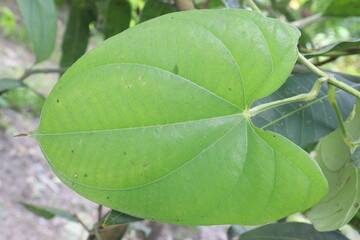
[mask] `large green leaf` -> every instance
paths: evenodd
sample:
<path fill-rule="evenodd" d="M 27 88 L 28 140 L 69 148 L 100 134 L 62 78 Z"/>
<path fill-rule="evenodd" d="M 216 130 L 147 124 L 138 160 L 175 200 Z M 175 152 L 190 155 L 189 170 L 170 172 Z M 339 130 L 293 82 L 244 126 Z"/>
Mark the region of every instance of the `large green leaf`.
<path fill-rule="evenodd" d="M 309 58 L 320 56 L 331 56 L 335 54 L 343 53 L 344 55 L 360 53 L 360 38 L 356 39 L 350 40 L 348 40 L 330 44 L 310 53 L 304 53 L 303 55 Z"/>
<path fill-rule="evenodd" d="M 353 16 L 359 16 L 360 14 L 360 1 L 358 0 L 318 0 L 314 1 L 314 10 L 321 13 L 325 16 L 338 16 L 342 17 Z"/>
<path fill-rule="evenodd" d="M 295 222 L 291 223 L 278 223 L 266 225 L 247 232 L 240 236 L 240 240 L 272 240 L 276 239 L 276 240 L 280 239 L 295 240 L 348 240 L 348 238 L 343 235 L 338 231 L 328 232 L 320 232 L 316 231 L 312 225 L 304 223 L 298 223 Z"/>
<path fill-rule="evenodd" d="M 159 16 L 176 11 L 176 9 L 174 6 L 167 2 L 163 0 L 147 0 L 141 14 L 139 22 L 140 23 Z"/>
<path fill-rule="evenodd" d="M 344 143 L 340 128 L 321 140 L 316 150 L 317 155 L 315 158 L 322 169 L 329 183 L 329 191 L 328 195 L 308 212 L 308 216 L 313 223 L 316 229 L 323 231 L 329 231 L 338 229 L 349 222 L 359 209 L 360 203 L 360 180 L 359 169 L 349 164 L 348 161 L 351 155 L 351 149 Z M 358 101 L 355 110 L 355 114 L 350 117 L 349 121 L 345 126 L 353 141 L 359 141 L 360 137 L 360 101 Z"/>
<path fill-rule="evenodd" d="M 228 9 L 181 12 L 165 15 L 135 26 L 108 40 L 87 54 L 68 70 L 54 88 L 45 104 L 38 129 L 32 133 L 39 143 L 51 166 L 61 180 L 83 196 L 109 207 L 136 217 L 172 223 L 193 225 L 224 224 L 259 224 L 275 220 L 310 207 L 320 200 L 327 192 L 327 183 L 315 161 L 303 150 L 280 135 L 259 129 L 253 126 L 246 112 L 252 102 L 273 92 L 282 85 L 291 71 L 297 58 L 297 40 L 300 34 L 294 27 L 247 10 L 232 10 Z"/>
<path fill-rule="evenodd" d="M 62 44 L 62 57 L 60 63 L 60 67 L 66 67 L 70 66 L 79 58 L 86 52 L 88 41 L 90 34 L 89 24 L 96 20 L 96 5 L 91 1 L 84 3 L 81 1 L 72 1 L 68 20 L 67 25 Z"/>
<path fill-rule="evenodd" d="M 53 0 L 17 0 L 21 14 L 23 17 L 29 33 L 34 49 L 36 56 L 36 62 L 38 63 L 45 60 L 49 58 L 53 50 L 55 45 L 57 26 L 56 24 L 57 16 L 56 8 Z"/>
<path fill-rule="evenodd" d="M 128 28 L 130 23 L 131 17 L 131 8 L 130 3 L 126 0 L 108 0 L 104 20 L 104 27 L 103 31 L 106 39 L 121 32 Z"/>
<path fill-rule="evenodd" d="M 335 130 L 338 126 L 335 114 L 327 99 L 327 85 L 324 84 L 319 94 L 315 100 L 307 102 L 301 102 L 291 103 L 267 110 L 259 114 L 252 118 L 254 124 L 258 127 L 278 133 L 284 136 L 303 148 L 312 143 L 316 142 L 321 138 Z M 272 94 L 254 103 L 255 105 L 278 100 L 309 92 L 318 77 L 311 73 L 295 74 L 289 78 L 282 87 Z M 343 117 L 346 118 L 350 113 L 355 102 L 355 97 L 343 91 L 338 90 L 337 99 Z M 360 84 L 355 84 L 339 76 L 335 76 L 340 80 L 354 87 L 360 87 Z"/>

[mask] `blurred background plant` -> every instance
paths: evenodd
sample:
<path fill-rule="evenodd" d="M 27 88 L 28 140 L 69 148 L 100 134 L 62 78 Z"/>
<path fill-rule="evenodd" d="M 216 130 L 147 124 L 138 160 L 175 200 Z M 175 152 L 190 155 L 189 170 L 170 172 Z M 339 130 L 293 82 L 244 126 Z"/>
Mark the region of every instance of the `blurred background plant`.
<path fill-rule="evenodd" d="M 254 227 L 232 226 L 185 227 L 145 221 L 98 206 L 75 194 L 61 183 L 51 171 L 34 141 L 30 139 L 13 139 L 14 135 L 35 129 L 44 101 L 61 74 L 85 53 L 106 39 L 140 23 L 167 13 L 192 9 L 249 8 L 245 0 L 174 0 L 32 0 L 0 0 L 0 156 L 1 160 L 0 177 L 0 217 L 3 223 L 0 229 L 0 239 L 7 239 L 140 239 L 236 239 L 242 234 L 241 239 L 251 238 L 251 234 L 261 234 L 265 232 L 267 236 L 280 237 L 294 237 L 282 233 L 279 229 L 292 228 L 306 232 L 312 236 L 325 237 L 308 224 L 293 223 L 298 221 L 309 223 L 308 219 L 301 213 L 288 217 L 285 223 L 273 224 L 270 230 L 264 227 L 251 231 Z M 360 6 L 358 0 L 318 0 L 259 0 L 255 2 L 267 16 L 291 23 L 299 28 L 302 33 L 299 45 L 300 51 L 316 65 L 326 70 L 339 73 L 342 77 L 360 83 Z M 359 239 L 360 218 L 357 213 L 351 222 L 352 227 L 347 224 L 340 229 L 348 238 Z M 337 232 L 326 233 L 326 239 L 345 239 Z M 297 74 L 309 71 L 297 64 L 292 73 Z"/>

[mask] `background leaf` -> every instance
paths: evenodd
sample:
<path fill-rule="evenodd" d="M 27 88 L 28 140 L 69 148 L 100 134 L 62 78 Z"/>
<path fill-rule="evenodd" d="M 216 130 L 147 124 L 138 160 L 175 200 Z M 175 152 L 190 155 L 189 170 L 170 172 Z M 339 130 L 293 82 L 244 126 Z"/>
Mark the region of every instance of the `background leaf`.
<path fill-rule="evenodd" d="M 104 33 L 105 39 L 115 35 L 123 31 L 128 28 L 130 23 L 131 17 L 131 8 L 130 3 L 126 0 L 108 0 L 107 2 L 107 6 L 104 18 L 104 27 L 103 31 Z"/>
<path fill-rule="evenodd" d="M 67 67 L 71 65 L 86 52 L 86 50 L 88 43 L 88 39 L 90 35 L 89 24 L 96 20 L 96 5 L 91 1 L 86 2 L 78 1 L 72 1 L 68 20 L 67 25 L 62 44 L 62 57 L 60 63 L 60 67 Z"/>
<path fill-rule="evenodd" d="M 139 22 L 140 23 L 159 16 L 176 11 L 176 9 L 174 6 L 167 2 L 162 0 L 147 0 L 142 11 Z"/>
<path fill-rule="evenodd" d="M 307 153 L 280 135 L 254 127 L 244 112 L 253 101 L 274 91 L 284 83 L 297 58 L 297 48 L 298 30 L 292 26 L 247 10 L 225 9 L 227 10 L 186 11 L 164 15 L 133 27 L 99 45 L 70 68 L 59 81 L 48 98 L 43 110 L 39 127 L 32 135 L 36 138 L 54 171 L 63 182 L 85 197 L 116 210 L 140 218 L 177 224 L 198 225 L 221 224 L 258 224 L 276 220 L 295 212 L 305 210 L 320 200 L 327 193 L 327 183 L 316 163 Z"/>
<path fill-rule="evenodd" d="M 1 94 L 9 90 L 14 89 L 16 88 L 25 86 L 22 82 L 16 79 L 4 78 L 2 79 L 0 79 L 0 94 Z"/>
<path fill-rule="evenodd" d="M 50 219 L 56 216 L 58 216 L 66 219 L 71 221 L 78 222 L 78 221 L 74 216 L 72 213 L 60 209 L 44 206 L 36 205 L 23 202 L 19 203 L 25 207 L 25 208 L 38 216 L 44 217 L 46 219 Z"/>
<path fill-rule="evenodd" d="M 348 40 L 335 43 L 325 46 L 313 52 L 309 53 L 302 54 L 308 58 L 312 58 L 318 56 L 324 56 L 331 55 L 337 52 L 341 52 L 345 54 L 344 55 L 360 53 L 360 39 L 355 39 L 351 40 Z"/>
<path fill-rule="evenodd" d="M 278 239 L 315 240 L 349 240 L 338 231 L 328 232 L 320 232 L 316 231 L 312 225 L 303 223 L 298 223 L 292 222 L 294 223 L 281 223 L 269 224 L 255 229 L 247 232 L 241 235 L 240 240 L 255 240 Z"/>
<path fill-rule="evenodd" d="M 349 161 L 350 163 L 351 164 L 356 167 L 359 168 L 360 168 L 360 147 L 357 147 L 353 153 L 352 154 Z"/>
<path fill-rule="evenodd" d="M 317 161 L 329 183 L 329 192 L 327 196 L 317 204 L 311 208 L 307 215 L 314 225 L 317 230 L 322 231 L 329 231 L 341 228 L 343 226 L 349 222 L 359 209 L 360 201 L 360 182 L 359 169 L 350 165 L 348 161 L 351 155 L 351 151 L 344 141 L 340 129 L 338 129 L 320 140 L 319 144 L 316 150 L 316 154 L 315 158 Z M 359 140 L 360 136 L 360 101 L 358 101 L 355 110 L 355 116 L 351 116 L 345 126 L 347 131 L 348 132 L 353 134 L 352 139 Z"/>
<path fill-rule="evenodd" d="M 324 83 L 317 98 L 312 101 L 291 103 L 267 110 L 259 114 L 252 118 L 254 125 L 261 128 L 281 134 L 303 148 L 312 143 L 316 142 L 320 139 L 336 129 L 338 125 L 335 114 L 327 99 L 327 85 Z M 297 95 L 297 94 L 306 93 L 310 91 L 315 81 L 318 77 L 311 73 L 300 74 L 292 75 L 284 84 L 281 88 L 271 95 L 257 101 L 253 106 L 260 104 L 277 100 Z M 342 115 L 345 119 L 349 115 L 355 102 L 355 97 L 343 91 L 338 90 L 337 99 Z M 340 80 L 354 87 L 359 87 L 360 84 L 355 84 L 339 76 L 335 76 Z"/>
<path fill-rule="evenodd" d="M 36 64 L 49 58 L 54 49 L 56 37 L 57 25 L 56 26 L 57 15 L 56 8 L 53 0 L 17 0 L 21 14 L 23 17 L 29 33 L 34 49 L 36 56 Z"/>
<path fill-rule="evenodd" d="M 227 238 L 228 240 L 232 240 L 236 238 L 242 234 L 247 231 L 245 227 L 240 225 L 233 225 L 231 226 L 230 226 L 227 232 Z"/>
<path fill-rule="evenodd" d="M 359 16 L 360 14 L 360 1 L 356 0 L 316 0 L 314 5 L 314 10 L 321 13 L 325 16 L 336 16 L 340 17 L 355 16 Z"/>
<path fill-rule="evenodd" d="M 115 210 L 111 210 L 111 211 L 107 216 L 103 224 L 103 226 L 107 227 L 112 225 L 127 224 L 133 222 L 144 220 L 144 219 L 139 218 L 131 216 L 127 214 L 119 212 Z"/>

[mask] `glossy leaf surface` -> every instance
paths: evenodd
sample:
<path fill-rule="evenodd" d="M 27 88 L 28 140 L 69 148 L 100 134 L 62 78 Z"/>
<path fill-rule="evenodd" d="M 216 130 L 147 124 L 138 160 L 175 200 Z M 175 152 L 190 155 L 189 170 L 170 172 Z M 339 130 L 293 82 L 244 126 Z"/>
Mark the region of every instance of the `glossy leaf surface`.
<path fill-rule="evenodd" d="M 360 52 L 360 38 L 356 39 L 344 41 L 343 41 L 327 45 L 313 52 L 309 53 L 302 54 L 308 58 L 316 57 L 317 56 L 325 56 L 333 54 L 335 52 L 340 52 L 351 51 L 353 55 Z M 346 55 L 346 53 L 343 54 Z"/>
<path fill-rule="evenodd" d="M 348 238 L 343 235 L 338 231 L 328 232 L 320 232 L 316 231 L 312 225 L 304 223 L 299 223 L 294 222 L 290 223 L 278 223 L 266 225 L 247 232 L 241 235 L 240 240 L 271 240 L 275 239 L 300 240 L 348 240 Z"/>
<path fill-rule="evenodd" d="M 278 134 L 264 131 L 253 126 L 246 112 L 252 102 L 273 92 L 283 84 L 297 59 L 297 40 L 300 33 L 293 27 L 250 11 L 242 10 L 205 10 L 173 13 L 144 22 L 108 40 L 90 52 L 69 69 L 55 87 L 45 103 L 39 128 L 33 133 L 54 171 L 66 184 L 85 197 L 116 210 L 136 217 L 172 223 L 193 225 L 226 224 L 260 224 L 278 219 L 295 212 L 307 209 L 321 199 L 327 193 L 327 184 L 315 161 L 297 146 Z"/>
<path fill-rule="evenodd" d="M 329 192 L 327 196 L 310 210 L 307 215 L 315 226 L 315 228 L 321 231 L 329 231 L 341 228 L 343 226 L 349 222 L 359 209 L 360 203 L 360 182 L 359 169 L 349 164 L 349 160 L 352 152 L 342 139 L 340 128 L 329 135 L 325 137 L 320 141 L 316 151 L 317 155 L 315 158 L 322 169 L 329 183 Z M 358 101 L 355 111 L 355 117 L 351 116 L 348 123 L 346 123 L 346 129 L 353 141 L 359 141 L 360 137 L 360 101 Z"/>
<path fill-rule="evenodd" d="M 104 23 L 104 27 L 103 31 L 106 39 L 121 32 L 127 29 L 129 26 L 131 18 L 131 8 L 130 3 L 126 0 L 108 0 L 105 16 Z"/>
<path fill-rule="evenodd" d="M 149 20 L 153 18 L 158 17 L 162 15 L 176 11 L 176 8 L 172 5 L 162 0 L 147 0 L 141 13 L 139 23 Z"/>
<path fill-rule="evenodd" d="M 274 108 L 270 109 L 259 114 L 252 118 L 254 124 L 258 127 L 281 134 L 303 148 L 312 143 L 316 142 L 323 137 L 335 130 L 338 126 L 335 114 L 327 99 L 327 85 L 323 84 L 321 91 L 316 99 L 312 101 L 306 101 L 287 104 Z M 318 77 L 311 73 L 298 74 L 293 75 L 286 81 L 282 87 L 272 94 L 257 101 L 254 105 L 265 103 L 282 99 L 300 94 L 309 92 Z M 338 90 L 337 97 L 338 104 L 344 119 L 349 115 L 355 102 L 355 97 L 343 91 Z M 360 87 L 360 84 L 355 84 L 339 76 L 335 76 L 340 80 L 356 88 Z"/>
<path fill-rule="evenodd" d="M 89 24 L 95 20 L 97 16 L 96 8 L 95 4 L 91 1 L 83 4 L 79 1 L 72 1 L 70 9 L 69 17 L 66 28 L 62 44 L 62 55 L 60 63 L 60 67 L 69 67 L 86 52 L 88 41 L 90 34 Z"/>
<path fill-rule="evenodd" d="M 21 14 L 23 17 L 31 39 L 36 57 L 36 62 L 38 63 L 47 59 L 48 59 L 53 51 L 55 44 L 57 27 L 56 23 L 57 19 L 57 14 L 55 4 L 53 0 L 17 0 Z"/>

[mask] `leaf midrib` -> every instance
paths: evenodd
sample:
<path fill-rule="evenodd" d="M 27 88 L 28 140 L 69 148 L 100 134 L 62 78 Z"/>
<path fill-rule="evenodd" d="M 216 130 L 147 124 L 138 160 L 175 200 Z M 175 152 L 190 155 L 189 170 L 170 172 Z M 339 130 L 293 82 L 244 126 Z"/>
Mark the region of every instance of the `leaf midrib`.
<path fill-rule="evenodd" d="M 238 120 L 238 122 L 222 135 L 209 145 L 190 159 L 170 172 L 165 175 L 161 177 L 146 183 L 136 186 L 125 188 L 111 189 L 113 188 L 104 188 L 92 186 L 75 181 L 67 176 L 54 165 L 51 160 L 47 155 L 45 151 L 43 151 L 43 152 L 48 162 L 52 167 L 53 168 L 66 179 L 72 183 L 73 183 L 92 189 L 97 189 L 111 191 L 126 191 L 141 188 L 148 185 L 158 182 L 164 179 L 173 174 L 193 161 L 199 156 L 222 139 L 233 130 L 242 122 L 246 120 L 246 118 L 242 118 Z M 43 149 L 40 143 L 40 145 L 41 149 L 44 150 Z"/>
<path fill-rule="evenodd" d="M 30 133 L 28 134 L 34 137 L 43 136 L 54 136 L 67 135 L 88 134 L 100 133 L 109 132 L 114 132 L 130 130 L 142 129 L 151 128 L 161 127 L 175 125 L 189 123 L 193 122 L 197 122 L 215 119 L 226 118 L 237 116 L 243 116 L 244 118 L 248 118 L 245 114 L 241 113 L 237 113 L 235 114 L 227 115 L 214 117 L 210 118 L 206 118 L 193 120 L 179 122 L 163 124 L 154 125 L 125 128 L 106 129 L 100 130 L 91 130 L 74 132 L 70 132 L 52 133 L 38 133 L 36 130 Z"/>

